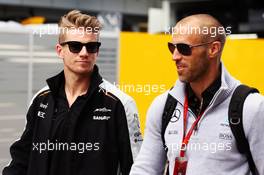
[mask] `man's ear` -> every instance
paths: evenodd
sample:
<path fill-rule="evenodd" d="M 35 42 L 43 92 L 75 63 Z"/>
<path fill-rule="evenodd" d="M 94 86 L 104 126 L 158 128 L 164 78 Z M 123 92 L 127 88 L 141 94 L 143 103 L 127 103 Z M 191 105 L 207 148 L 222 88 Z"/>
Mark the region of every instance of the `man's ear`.
<path fill-rule="evenodd" d="M 63 58 L 63 54 L 64 56 L 63 52 L 64 52 L 61 45 L 60 44 L 56 44 L 56 48 L 55 46 L 56 52 L 59 58 Z"/>
<path fill-rule="evenodd" d="M 211 43 L 209 49 L 209 57 L 213 57 L 212 58 L 216 57 L 220 54 L 222 47 L 221 42 L 219 41 L 215 41 Z"/>

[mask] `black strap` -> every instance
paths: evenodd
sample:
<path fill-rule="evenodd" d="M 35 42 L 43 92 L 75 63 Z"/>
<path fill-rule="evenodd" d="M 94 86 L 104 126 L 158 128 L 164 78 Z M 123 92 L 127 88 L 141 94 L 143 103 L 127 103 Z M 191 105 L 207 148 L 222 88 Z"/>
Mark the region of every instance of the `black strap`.
<path fill-rule="evenodd" d="M 175 109 L 177 104 L 177 100 L 172 96 L 169 93 L 168 95 L 163 112 L 162 119 L 161 136 L 161 137 L 163 144 L 164 149 L 167 153 L 168 149 L 167 145 L 166 147 L 165 138 L 165 131 L 167 127 L 167 126 L 170 121 Z M 166 175 L 169 175 L 169 165 L 168 165 L 165 171 L 166 173 Z"/>
<path fill-rule="evenodd" d="M 168 124 L 171 119 L 172 116 L 177 104 L 177 100 L 169 94 L 168 95 L 165 105 L 163 112 L 162 119 L 161 136 L 163 144 L 163 146 L 166 152 L 167 152 L 167 148 L 168 149 L 165 143 L 165 131 Z"/>
<path fill-rule="evenodd" d="M 249 167 L 253 175 L 255 175 L 257 171 L 256 172 L 256 167 L 253 159 L 250 150 L 249 144 L 244 132 L 243 123 L 243 119 L 242 121 L 243 115 L 243 105 L 245 100 L 250 93 L 255 93 L 259 92 L 257 89 L 249 87 L 245 85 L 239 85 L 235 90 L 232 96 L 229 106 L 228 114 L 229 118 L 229 123 L 233 134 L 235 138 L 237 143 L 237 147 L 239 152 L 246 155 L 247 159 L 248 159 Z"/>

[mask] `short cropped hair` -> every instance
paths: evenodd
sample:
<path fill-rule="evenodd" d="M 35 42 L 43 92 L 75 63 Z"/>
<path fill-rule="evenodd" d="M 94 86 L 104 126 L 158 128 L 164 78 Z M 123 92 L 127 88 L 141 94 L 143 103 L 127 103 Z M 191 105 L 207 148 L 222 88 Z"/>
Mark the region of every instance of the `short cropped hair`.
<path fill-rule="evenodd" d="M 59 43 L 63 41 L 65 37 L 65 35 L 69 29 L 83 29 L 87 32 L 99 34 L 100 30 L 102 29 L 102 25 L 99 21 L 95 16 L 92 16 L 82 13 L 78 10 L 73 10 L 69 12 L 61 17 L 58 24 L 60 32 L 59 35 Z"/>

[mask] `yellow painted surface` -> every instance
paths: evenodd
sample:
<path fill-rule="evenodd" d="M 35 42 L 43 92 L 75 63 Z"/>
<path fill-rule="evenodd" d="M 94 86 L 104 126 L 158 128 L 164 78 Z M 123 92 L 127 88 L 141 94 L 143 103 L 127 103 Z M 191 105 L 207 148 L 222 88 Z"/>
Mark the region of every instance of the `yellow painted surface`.
<path fill-rule="evenodd" d="M 251 39 L 253 40 L 227 40 L 226 46 L 225 46 L 222 58 L 225 65 L 228 70 L 231 74 L 242 82 L 251 86 L 258 88 L 263 95 L 264 93 L 264 41 L 263 39 L 259 39 L 255 40 Z"/>
<path fill-rule="evenodd" d="M 146 112 L 149 106 L 155 97 L 166 90 L 171 88 L 174 84 L 177 78 L 177 74 L 175 64 L 172 60 L 172 57 L 167 47 L 167 43 L 172 38 L 168 35 L 152 35 L 144 33 L 132 33 L 122 32 L 120 38 L 120 47 L 119 80 L 119 88 L 132 96 L 136 100 L 140 115 L 141 129 L 143 131 L 145 127 Z M 222 58 L 225 65 L 231 74 L 245 84 L 256 87 L 264 94 L 264 40 L 257 39 L 259 40 L 228 40 L 226 44 Z"/>

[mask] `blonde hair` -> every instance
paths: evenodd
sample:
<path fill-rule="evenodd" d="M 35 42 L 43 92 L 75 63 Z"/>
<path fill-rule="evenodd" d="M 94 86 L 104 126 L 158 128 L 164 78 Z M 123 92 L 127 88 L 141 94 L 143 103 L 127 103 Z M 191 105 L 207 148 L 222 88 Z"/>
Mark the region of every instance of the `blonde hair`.
<path fill-rule="evenodd" d="M 63 41 L 65 37 L 65 35 L 69 30 L 70 29 L 83 29 L 87 32 L 98 34 L 102 28 L 102 26 L 98 19 L 94 16 L 92 16 L 82 13 L 78 10 L 73 10 L 69 12 L 61 17 L 59 22 L 58 24 L 60 32 L 59 35 L 59 43 Z M 66 29 L 66 33 L 65 31 Z"/>

